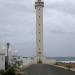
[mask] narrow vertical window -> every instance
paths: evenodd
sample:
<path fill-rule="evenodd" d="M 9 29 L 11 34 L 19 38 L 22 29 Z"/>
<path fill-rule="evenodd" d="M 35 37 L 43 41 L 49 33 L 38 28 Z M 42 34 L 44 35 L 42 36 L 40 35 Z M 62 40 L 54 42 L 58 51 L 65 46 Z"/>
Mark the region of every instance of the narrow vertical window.
<path fill-rule="evenodd" d="M 40 11 L 40 8 L 39 9 Z"/>
<path fill-rule="evenodd" d="M 40 35 L 40 32 L 39 33 Z"/>
<path fill-rule="evenodd" d="M 40 43 L 40 40 L 39 41 Z"/>
<path fill-rule="evenodd" d="M 39 49 L 40 51 L 40 48 Z"/>
<path fill-rule="evenodd" d="M 38 53 L 41 54 L 41 52 Z"/>
<path fill-rule="evenodd" d="M 39 17 L 40 19 L 40 16 Z"/>

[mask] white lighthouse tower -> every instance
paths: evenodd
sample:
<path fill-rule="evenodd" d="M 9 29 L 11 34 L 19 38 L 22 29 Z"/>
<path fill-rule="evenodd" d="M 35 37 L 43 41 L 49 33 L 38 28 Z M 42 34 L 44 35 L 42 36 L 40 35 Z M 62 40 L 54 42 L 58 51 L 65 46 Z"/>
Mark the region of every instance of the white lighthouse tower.
<path fill-rule="evenodd" d="M 38 59 L 37 58 L 37 63 L 42 63 L 43 53 L 43 13 L 44 1 L 42 0 L 38 0 L 35 2 L 36 16 L 36 45 L 37 57 Z"/>

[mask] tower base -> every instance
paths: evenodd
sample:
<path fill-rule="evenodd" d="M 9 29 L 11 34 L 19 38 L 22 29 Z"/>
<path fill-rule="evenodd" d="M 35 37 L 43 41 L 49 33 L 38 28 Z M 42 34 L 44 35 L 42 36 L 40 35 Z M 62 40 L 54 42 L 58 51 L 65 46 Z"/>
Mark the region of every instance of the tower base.
<path fill-rule="evenodd" d="M 43 57 L 37 57 L 37 64 L 44 64 L 45 62 L 45 57 L 41 56 Z"/>
<path fill-rule="evenodd" d="M 39 59 L 37 62 L 37 64 L 42 64 L 43 63 L 42 60 Z"/>

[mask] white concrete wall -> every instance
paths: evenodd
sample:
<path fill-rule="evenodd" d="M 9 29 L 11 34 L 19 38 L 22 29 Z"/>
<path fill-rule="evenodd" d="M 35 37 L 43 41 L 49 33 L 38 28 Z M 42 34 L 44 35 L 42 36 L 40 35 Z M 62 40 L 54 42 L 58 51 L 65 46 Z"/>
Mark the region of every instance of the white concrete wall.
<path fill-rule="evenodd" d="M 32 58 L 34 59 L 28 58 L 24 58 L 23 61 L 23 65 L 28 66 L 26 65 L 37 64 L 37 57 Z M 41 64 L 55 64 L 56 62 L 56 60 L 52 59 L 46 59 L 44 56 L 42 59 L 43 63 Z"/>
<path fill-rule="evenodd" d="M 2 45 L 0 45 L 0 70 L 5 70 L 5 51 Z"/>
<path fill-rule="evenodd" d="M 23 58 L 23 65 L 26 66 L 31 65 L 33 62 L 31 58 Z"/>
<path fill-rule="evenodd" d="M 55 64 L 56 62 L 56 60 L 52 59 L 45 59 L 45 63 L 48 64 Z"/>
<path fill-rule="evenodd" d="M 34 57 L 33 61 L 32 59 L 32 64 L 37 64 L 37 57 Z"/>
<path fill-rule="evenodd" d="M 5 55 L 4 54 L 0 54 L 0 70 L 5 70 Z"/>

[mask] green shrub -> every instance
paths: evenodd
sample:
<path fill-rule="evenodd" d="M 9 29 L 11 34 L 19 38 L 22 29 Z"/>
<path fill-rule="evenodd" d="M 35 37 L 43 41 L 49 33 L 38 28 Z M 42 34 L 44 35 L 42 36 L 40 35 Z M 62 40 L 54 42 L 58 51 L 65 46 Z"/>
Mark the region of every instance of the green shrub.
<path fill-rule="evenodd" d="M 14 68 L 11 68 L 9 69 L 2 74 L 3 75 L 15 75 L 15 73 Z"/>
<path fill-rule="evenodd" d="M 55 65 L 58 65 L 58 62 L 56 62 Z"/>
<path fill-rule="evenodd" d="M 66 66 L 70 71 L 71 66 L 72 65 L 68 64 Z"/>
<path fill-rule="evenodd" d="M 0 74 L 2 75 L 4 72 L 4 70 L 0 70 Z"/>

